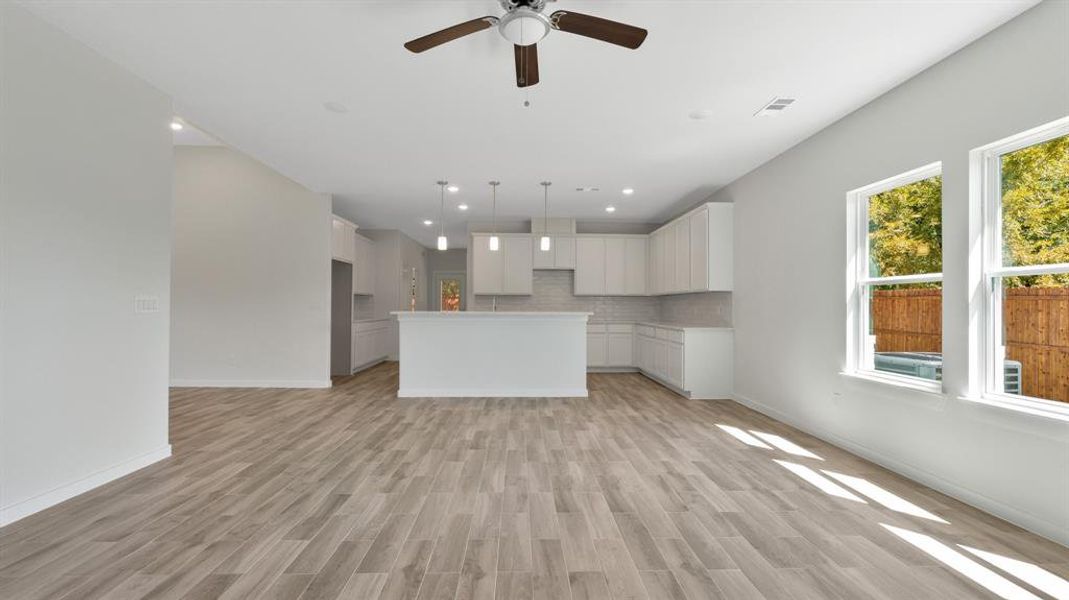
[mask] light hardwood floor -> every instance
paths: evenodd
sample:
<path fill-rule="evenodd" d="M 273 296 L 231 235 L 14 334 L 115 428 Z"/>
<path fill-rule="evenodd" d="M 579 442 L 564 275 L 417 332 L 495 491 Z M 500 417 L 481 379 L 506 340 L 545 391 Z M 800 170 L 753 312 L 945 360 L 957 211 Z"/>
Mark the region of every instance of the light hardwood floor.
<path fill-rule="evenodd" d="M 175 457 L 0 530 L 0 598 L 257 598 L 582 599 L 595 598 L 750 599 L 973 598 L 998 597 L 881 525 L 925 536 L 1025 593 L 1044 594 L 962 548 L 966 546 L 1037 565 L 1056 578 L 1069 578 L 1069 551 L 728 401 L 687 401 L 635 374 L 591 375 L 589 399 L 396 400 L 397 365 L 386 364 L 337 382 L 331 391 L 185 389 L 172 391 L 171 428 Z M 896 503 L 863 483 L 871 484 L 932 514 L 881 505 Z M 718 425 L 780 436 L 740 440 Z M 829 494 L 795 474 L 820 478 Z"/>

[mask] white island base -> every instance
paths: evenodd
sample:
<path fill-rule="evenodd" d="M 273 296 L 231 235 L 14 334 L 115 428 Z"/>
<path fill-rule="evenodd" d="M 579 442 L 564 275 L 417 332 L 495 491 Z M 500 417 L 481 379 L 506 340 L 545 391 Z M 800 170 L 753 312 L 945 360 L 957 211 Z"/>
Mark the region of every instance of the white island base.
<path fill-rule="evenodd" d="M 398 397 L 587 397 L 586 372 L 586 328 L 589 312 L 393 312 L 400 324 L 399 375 Z"/>

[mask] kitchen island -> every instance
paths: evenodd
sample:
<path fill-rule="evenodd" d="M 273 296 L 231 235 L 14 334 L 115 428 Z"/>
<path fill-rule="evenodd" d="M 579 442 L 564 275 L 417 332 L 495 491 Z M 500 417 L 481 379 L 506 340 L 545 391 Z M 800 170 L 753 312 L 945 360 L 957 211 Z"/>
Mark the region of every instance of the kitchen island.
<path fill-rule="evenodd" d="M 590 312 L 407 312 L 392 312 L 399 322 L 399 397 L 584 397 L 588 396 L 586 382 L 586 327 Z"/>

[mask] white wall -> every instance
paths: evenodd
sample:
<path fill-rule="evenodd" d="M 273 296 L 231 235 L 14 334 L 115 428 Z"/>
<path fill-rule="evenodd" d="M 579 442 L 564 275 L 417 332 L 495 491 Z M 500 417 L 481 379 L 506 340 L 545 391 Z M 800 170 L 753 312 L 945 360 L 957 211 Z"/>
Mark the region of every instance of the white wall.
<path fill-rule="evenodd" d="M 164 94 L 11 3 L 0 3 L 0 301 L 0 526 L 170 455 L 167 390 L 169 285 L 171 233 L 171 102 Z M 159 312 L 134 314 L 134 299 L 138 294 L 159 298 Z"/>
<path fill-rule="evenodd" d="M 733 308 L 736 331 L 736 387 L 739 400 L 982 508 L 1063 543 L 1069 543 L 1069 424 L 959 400 L 967 387 L 968 261 L 968 154 L 971 149 L 1069 114 L 1069 3 L 1047 1 L 718 192 L 713 199 L 736 202 L 736 276 Z M 846 191 L 939 160 L 944 168 L 944 304 L 945 399 L 845 379 L 838 374 L 845 364 Z"/>
<path fill-rule="evenodd" d="M 208 386 L 325 387 L 330 386 L 330 197 L 313 193 L 238 151 L 222 147 L 175 147 L 175 223 L 171 363 L 172 385 Z"/>

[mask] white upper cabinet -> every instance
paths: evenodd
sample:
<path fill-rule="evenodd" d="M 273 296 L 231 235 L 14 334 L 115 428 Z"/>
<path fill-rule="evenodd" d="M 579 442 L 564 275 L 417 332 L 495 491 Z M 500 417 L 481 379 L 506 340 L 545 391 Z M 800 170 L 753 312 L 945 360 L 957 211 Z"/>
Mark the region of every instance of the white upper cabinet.
<path fill-rule="evenodd" d="M 709 255 L 708 251 L 709 231 L 709 211 L 707 207 L 703 207 L 688 216 L 690 255 L 690 287 L 695 290 L 703 290 L 708 289 L 709 277 Z"/>
<path fill-rule="evenodd" d="M 626 260 L 625 239 L 617 237 L 604 238 L 605 256 L 604 294 L 616 296 L 625 294 L 626 271 L 628 267 Z"/>
<path fill-rule="evenodd" d="M 647 236 L 641 237 L 629 237 L 625 239 L 625 255 L 624 260 L 626 267 L 625 272 L 624 293 L 628 295 L 644 295 L 648 294 L 647 285 L 647 263 L 646 259 L 648 242 Z"/>
<path fill-rule="evenodd" d="M 472 255 L 472 277 L 473 293 L 477 295 L 530 295 L 532 290 L 532 275 L 533 261 L 531 236 L 524 234 L 499 234 L 500 243 L 498 251 L 489 251 L 489 234 L 473 234 L 469 251 Z"/>
<path fill-rule="evenodd" d="M 682 290 L 677 284 L 677 276 L 678 272 L 675 267 L 676 261 L 676 233 L 678 228 L 674 222 L 663 229 L 664 235 L 664 246 L 658 267 L 663 271 L 663 286 L 662 293 L 676 293 Z"/>
<path fill-rule="evenodd" d="M 574 295 L 605 295 L 605 258 L 606 250 L 604 238 L 598 237 L 583 236 L 576 239 L 576 269 L 574 281 Z"/>
<path fill-rule="evenodd" d="M 332 220 L 331 242 L 332 254 L 332 259 L 350 263 L 354 262 L 356 227 L 351 223 L 335 216 Z"/>
<path fill-rule="evenodd" d="M 375 246 L 374 242 L 356 233 L 355 237 L 352 277 L 352 287 L 354 295 L 374 295 L 374 278 Z"/>
<path fill-rule="evenodd" d="M 646 295 L 647 235 L 578 235 L 576 246 L 575 295 L 598 295 L 611 296 Z"/>
<path fill-rule="evenodd" d="M 732 291 L 733 284 L 733 205 L 726 203 L 708 203 L 667 224 L 650 235 L 650 244 L 647 279 L 650 283 L 652 294 L 672 294 L 707 291 Z"/>
<path fill-rule="evenodd" d="M 537 270 L 568 270 L 575 269 L 576 261 L 576 238 L 571 235 L 557 235 L 551 234 L 551 246 L 549 251 L 541 251 L 539 244 L 535 242 L 540 240 L 541 235 L 534 235 L 532 240 L 533 250 L 533 268 Z"/>
<path fill-rule="evenodd" d="M 501 247 L 504 253 L 504 263 L 503 294 L 530 295 L 533 287 L 532 260 L 532 237 L 524 235 L 501 237 Z"/>
<path fill-rule="evenodd" d="M 685 219 L 676 222 L 674 227 L 675 243 L 675 290 L 682 292 L 692 291 L 690 267 L 691 261 L 690 232 L 689 222 Z"/>

